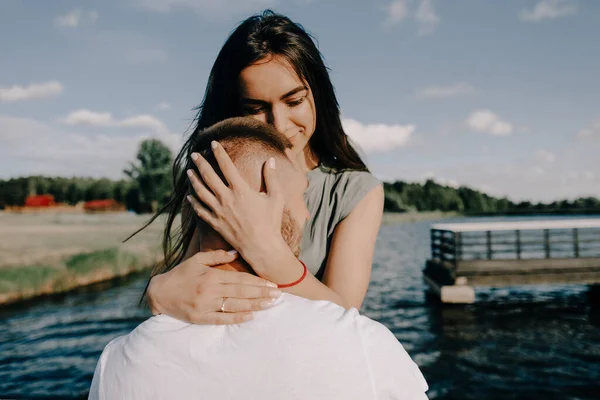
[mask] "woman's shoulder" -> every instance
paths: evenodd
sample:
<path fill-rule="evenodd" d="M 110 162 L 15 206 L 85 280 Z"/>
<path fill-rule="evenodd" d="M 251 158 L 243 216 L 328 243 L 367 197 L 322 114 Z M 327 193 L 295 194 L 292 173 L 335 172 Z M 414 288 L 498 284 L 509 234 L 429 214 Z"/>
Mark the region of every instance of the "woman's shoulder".
<path fill-rule="evenodd" d="M 350 169 L 338 169 L 321 164 L 315 169 L 309 172 L 309 180 L 311 183 L 315 183 L 323 185 L 326 184 L 330 185 L 345 192 L 349 190 L 360 191 L 370 191 L 374 187 L 382 183 L 369 171 Z"/>
<path fill-rule="evenodd" d="M 380 180 L 368 171 L 355 170 L 351 169 L 337 169 L 323 165 L 321 165 L 309 173 L 310 190 L 321 194 L 325 197 L 320 201 L 325 201 L 339 213 L 339 218 L 342 219 L 346 217 L 364 196 L 376 187 L 381 184 Z"/>

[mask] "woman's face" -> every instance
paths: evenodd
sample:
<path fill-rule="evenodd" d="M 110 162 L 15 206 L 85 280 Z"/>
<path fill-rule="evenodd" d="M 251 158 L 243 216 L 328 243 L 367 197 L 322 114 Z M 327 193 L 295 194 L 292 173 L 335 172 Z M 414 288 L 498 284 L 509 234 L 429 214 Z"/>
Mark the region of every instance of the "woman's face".
<path fill-rule="evenodd" d="M 275 56 L 260 61 L 245 68 L 240 74 L 241 94 L 241 103 L 243 114 L 257 119 L 272 125 L 289 139 L 293 146 L 293 151 L 296 155 L 306 147 L 315 130 L 316 122 L 316 117 L 313 94 L 307 83 L 300 80 L 294 70 L 284 59 Z"/>

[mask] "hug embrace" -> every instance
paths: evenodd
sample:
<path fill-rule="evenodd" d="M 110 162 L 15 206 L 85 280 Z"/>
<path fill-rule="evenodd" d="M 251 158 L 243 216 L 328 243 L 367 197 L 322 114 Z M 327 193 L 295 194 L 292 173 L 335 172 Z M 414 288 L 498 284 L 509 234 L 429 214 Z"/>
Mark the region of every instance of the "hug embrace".
<path fill-rule="evenodd" d="M 154 269 L 145 294 L 154 315 L 129 334 L 109 342 L 98 362 L 89 395 L 91 399 L 158 399 L 164 398 L 243 399 L 426 399 L 427 384 L 415 363 L 390 331 L 382 325 L 358 313 L 368 288 L 375 243 L 382 219 L 384 195 L 381 183 L 371 174 L 342 128 L 338 102 L 326 66 L 313 40 L 300 25 L 279 14 L 268 11 L 244 20 L 227 39 L 213 66 L 194 129 L 177 156 L 173 168 L 174 189 L 168 202 L 153 218 L 166 214 L 163 262 Z"/>

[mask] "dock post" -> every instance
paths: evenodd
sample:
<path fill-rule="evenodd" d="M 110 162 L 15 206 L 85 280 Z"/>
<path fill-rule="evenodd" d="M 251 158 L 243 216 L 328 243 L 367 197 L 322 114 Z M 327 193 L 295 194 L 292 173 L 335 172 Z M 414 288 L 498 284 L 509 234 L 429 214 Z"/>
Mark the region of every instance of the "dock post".
<path fill-rule="evenodd" d="M 425 273 L 423 278 L 429 287 L 440 299 L 442 303 L 451 304 L 471 304 L 475 302 L 475 292 L 473 287 L 469 286 L 466 278 L 462 277 L 457 278 L 454 285 L 443 285 L 437 282 Z"/>

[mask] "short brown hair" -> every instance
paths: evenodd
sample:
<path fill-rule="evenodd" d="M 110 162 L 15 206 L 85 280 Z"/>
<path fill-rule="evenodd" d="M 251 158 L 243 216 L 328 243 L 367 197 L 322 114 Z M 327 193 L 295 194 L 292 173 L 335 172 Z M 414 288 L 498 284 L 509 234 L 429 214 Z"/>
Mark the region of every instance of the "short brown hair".
<path fill-rule="evenodd" d="M 251 151 L 262 151 L 277 156 L 286 157 L 286 150 L 292 148 L 292 144 L 284 135 L 280 133 L 272 126 L 250 117 L 234 117 L 219 122 L 204 130 L 198 135 L 196 140 L 192 147 L 192 151 L 201 154 L 213 168 L 225 183 L 227 183 L 220 169 L 211 149 L 211 141 L 218 141 L 227 152 L 232 161 L 236 164 L 249 155 Z"/>

